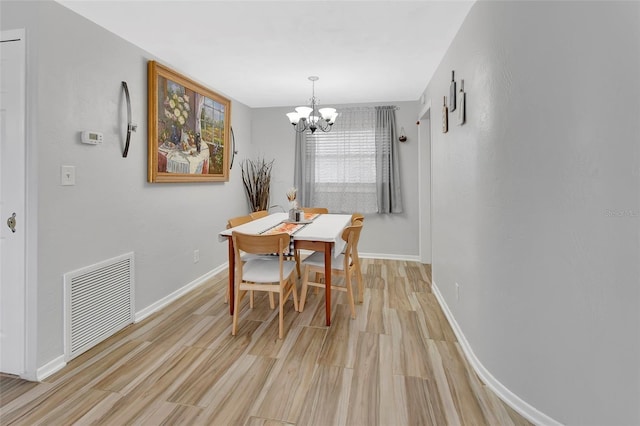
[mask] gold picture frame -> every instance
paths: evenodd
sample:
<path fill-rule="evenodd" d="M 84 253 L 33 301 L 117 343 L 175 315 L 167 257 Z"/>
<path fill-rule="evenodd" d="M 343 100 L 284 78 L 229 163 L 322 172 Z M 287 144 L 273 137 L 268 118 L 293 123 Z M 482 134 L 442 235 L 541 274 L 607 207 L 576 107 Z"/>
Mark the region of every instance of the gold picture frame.
<path fill-rule="evenodd" d="M 148 182 L 184 182 L 229 181 L 230 132 L 231 104 L 230 100 L 177 72 L 154 61 L 148 61 Z"/>

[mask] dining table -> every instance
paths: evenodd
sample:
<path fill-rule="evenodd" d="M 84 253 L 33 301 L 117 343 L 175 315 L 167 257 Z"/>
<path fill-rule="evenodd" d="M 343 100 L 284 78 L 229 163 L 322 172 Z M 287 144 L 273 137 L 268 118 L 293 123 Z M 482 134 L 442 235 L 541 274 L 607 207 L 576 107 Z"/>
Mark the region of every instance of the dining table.
<path fill-rule="evenodd" d="M 286 223 L 293 223 L 300 226 L 296 226 L 294 231 L 290 233 L 294 250 L 307 250 L 324 252 L 325 278 L 325 303 L 326 325 L 331 326 L 331 281 L 332 259 L 341 253 L 346 243 L 341 237 L 343 229 L 351 223 L 351 214 L 319 214 L 311 215 L 309 219 L 303 218 L 297 222 L 289 221 L 289 214 L 277 212 L 238 226 L 220 231 L 218 235 L 219 241 L 228 243 L 229 283 L 229 307 L 230 315 L 233 315 L 234 303 L 235 259 L 232 233 L 236 231 L 248 234 L 262 234 L 267 233 Z"/>

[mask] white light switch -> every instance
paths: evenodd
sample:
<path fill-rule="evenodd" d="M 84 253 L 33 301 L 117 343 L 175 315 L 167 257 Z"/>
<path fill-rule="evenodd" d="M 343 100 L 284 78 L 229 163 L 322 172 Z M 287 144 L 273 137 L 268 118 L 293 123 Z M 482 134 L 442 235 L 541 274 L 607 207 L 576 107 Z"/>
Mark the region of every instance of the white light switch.
<path fill-rule="evenodd" d="M 61 166 L 61 185 L 64 186 L 68 186 L 75 185 L 75 166 Z"/>

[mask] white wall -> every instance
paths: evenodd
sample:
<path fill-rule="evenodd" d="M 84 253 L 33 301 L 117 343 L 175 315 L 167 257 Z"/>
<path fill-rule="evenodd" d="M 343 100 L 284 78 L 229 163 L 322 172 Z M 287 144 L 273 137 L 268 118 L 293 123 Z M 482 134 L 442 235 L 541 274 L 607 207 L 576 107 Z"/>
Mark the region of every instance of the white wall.
<path fill-rule="evenodd" d="M 510 391 L 553 419 L 566 424 L 621 425 L 640 424 L 640 160 L 640 2 L 504 2 L 480 1 L 474 5 L 424 94 L 432 104 L 433 134 L 433 272 L 435 281 L 479 361 Z M 442 97 L 447 94 L 452 69 L 467 91 L 467 124 L 461 127 L 451 124 L 447 135 L 439 131 Z M 460 300 L 455 297 L 455 282 L 460 284 Z"/>
<path fill-rule="evenodd" d="M 370 256 L 418 260 L 419 250 L 418 223 L 419 219 L 418 180 L 418 132 L 416 124 L 418 113 L 418 102 L 390 102 L 369 105 L 397 105 L 396 117 L 398 133 L 404 127 L 408 140 L 399 144 L 401 179 L 404 213 L 384 215 L 366 215 L 365 224 L 359 243 L 359 251 L 362 256 Z M 286 191 L 293 186 L 294 176 L 295 133 L 285 114 L 293 110 L 294 106 L 283 108 L 263 108 L 253 109 L 251 122 L 253 147 L 252 151 L 269 159 L 277 158 L 273 169 L 271 193 L 271 203 L 287 207 Z M 339 110 L 343 105 L 331 105 Z"/>
<path fill-rule="evenodd" d="M 31 185 L 37 192 L 30 207 L 37 208 L 37 263 L 32 273 L 37 274 L 37 367 L 45 365 L 63 355 L 63 274 L 130 251 L 135 252 L 135 308 L 138 312 L 228 261 L 226 245 L 217 241 L 216 232 L 225 227 L 228 217 L 246 213 L 246 208 L 239 166 L 233 166 L 229 183 L 151 184 L 146 182 L 147 158 L 147 90 L 146 65 L 152 56 L 54 2 L 12 2 L 2 1 L 2 29 L 26 28 L 28 63 L 28 149 L 32 156 L 28 174 Z M 232 102 L 232 120 L 239 152 L 249 150 L 251 110 L 238 102 Z M 131 97 L 133 118 L 139 125 L 137 133 L 133 134 L 128 157 L 122 159 L 122 126 L 125 115 L 120 81 L 127 81 Z M 88 129 L 104 132 L 104 143 L 100 146 L 83 145 L 79 141 L 79 131 Z M 60 186 L 60 165 L 76 166 L 76 186 Z M 200 249 L 200 263 L 193 264 L 194 249 Z M 178 70 L 177 64 L 166 64 Z"/>

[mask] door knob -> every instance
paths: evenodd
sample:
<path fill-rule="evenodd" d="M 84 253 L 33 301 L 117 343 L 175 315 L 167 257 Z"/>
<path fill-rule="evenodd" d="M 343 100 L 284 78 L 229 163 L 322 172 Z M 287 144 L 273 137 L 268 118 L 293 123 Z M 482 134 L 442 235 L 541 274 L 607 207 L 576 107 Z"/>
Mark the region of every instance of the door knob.
<path fill-rule="evenodd" d="M 16 232 L 15 228 L 16 224 L 16 213 L 14 212 L 7 220 L 7 224 L 8 226 L 12 231 L 14 233 Z"/>

